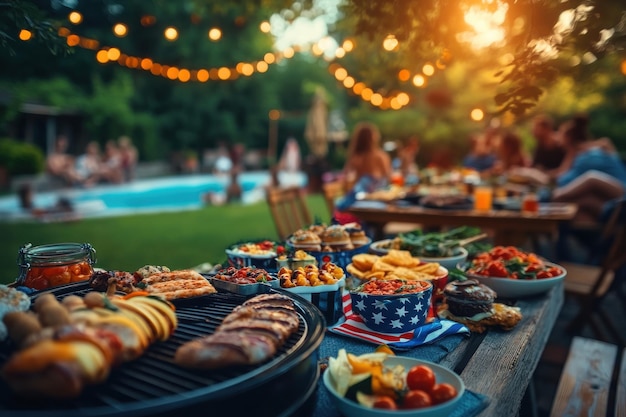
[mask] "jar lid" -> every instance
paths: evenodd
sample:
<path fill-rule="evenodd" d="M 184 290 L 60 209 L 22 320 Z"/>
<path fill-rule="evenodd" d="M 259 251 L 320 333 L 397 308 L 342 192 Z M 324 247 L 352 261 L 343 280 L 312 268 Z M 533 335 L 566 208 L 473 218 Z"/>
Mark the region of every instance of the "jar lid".
<path fill-rule="evenodd" d="M 85 259 L 92 264 L 96 263 L 95 250 L 89 243 L 59 243 L 33 246 L 30 242 L 21 248 L 18 255 L 18 265 L 22 267 L 27 267 L 32 264 L 62 264 L 74 262 L 78 260 Z"/>

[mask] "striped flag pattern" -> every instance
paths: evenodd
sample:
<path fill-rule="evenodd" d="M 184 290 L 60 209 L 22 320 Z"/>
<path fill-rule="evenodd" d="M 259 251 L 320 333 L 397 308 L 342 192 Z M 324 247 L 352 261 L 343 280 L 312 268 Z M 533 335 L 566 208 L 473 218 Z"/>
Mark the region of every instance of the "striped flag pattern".
<path fill-rule="evenodd" d="M 449 320 L 437 319 L 412 331 L 401 333 L 382 333 L 376 332 L 370 329 L 364 324 L 362 319 L 352 312 L 351 302 L 351 298 L 348 292 L 344 290 L 342 296 L 342 303 L 344 315 L 344 319 L 339 321 L 336 325 L 329 327 L 329 331 L 341 335 L 359 339 L 375 344 L 385 344 L 398 349 L 410 349 L 422 345 L 431 343 L 452 334 L 469 334 L 469 329 L 465 326 L 459 323 Z"/>

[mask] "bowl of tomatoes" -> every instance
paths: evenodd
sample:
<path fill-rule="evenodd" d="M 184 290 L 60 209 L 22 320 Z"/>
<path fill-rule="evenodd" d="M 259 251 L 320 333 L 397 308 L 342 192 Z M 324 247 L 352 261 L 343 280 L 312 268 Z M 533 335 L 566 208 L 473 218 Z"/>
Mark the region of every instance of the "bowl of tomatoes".
<path fill-rule="evenodd" d="M 451 370 L 433 362 L 407 357 L 375 353 L 356 356 L 341 349 L 336 358 L 329 358 L 329 366 L 323 376 L 323 384 L 330 394 L 332 400 L 343 416 L 350 417 L 389 417 L 394 416 L 439 417 L 449 416 L 457 406 L 465 391 L 464 381 Z"/>
<path fill-rule="evenodd" d="M 479 254 L 469 262 L 458 266 L 465 272 L 468 278 L 476 279 L 481 283 L 490 287 L 496 292 L 499 298 L 516 298 L 539 295 L 545 293 L 564 280 L 567 273 L 566 269 L 562 266 L 545 260 L 532 252 L 526 252 L 511 246 L 496 246 L 490 250 Z"/>

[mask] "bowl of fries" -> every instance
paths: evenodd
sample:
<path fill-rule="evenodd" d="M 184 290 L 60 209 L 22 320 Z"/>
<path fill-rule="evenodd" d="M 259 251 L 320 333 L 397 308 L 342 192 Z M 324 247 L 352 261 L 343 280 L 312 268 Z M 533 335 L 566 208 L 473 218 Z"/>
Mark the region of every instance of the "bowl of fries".
<path fill-rule="evenodd" d="M 347 285 L 352 288 L 372 279 L 382 279 L 386 280 L 399 279 L 410 281 L 418 280 L 431 282 L 433 286 L 433 301 L 439 301 L 443 293 L 443 289 L 447 283 L 448 277 L 448 269 L 437 262 L 431 262 L 425 263 L 419 258 L 412 256 L 409 251 L 392 249 L 383 255 L 376 255 L 368 253 L 353 255 L 351 263 L 346 266 L 345 270 L 347 274 Z"/>

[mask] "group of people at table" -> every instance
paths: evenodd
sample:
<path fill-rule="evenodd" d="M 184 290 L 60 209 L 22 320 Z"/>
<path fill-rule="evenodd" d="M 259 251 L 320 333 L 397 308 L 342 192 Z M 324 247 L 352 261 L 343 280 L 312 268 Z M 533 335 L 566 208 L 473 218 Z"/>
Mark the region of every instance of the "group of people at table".
<path fill-rule="evenodd" d="M 609 138 L 594 139 L 589 132 L 589 118 L 581 114 L 568 119 L 556 128 L 552 119 L 546 115 L 537 115 L 532 121 L 532 134 L 536 142 L 532 154 L 525 151 L 521 137 L 512 130 L 489 128 L 484 133 L 471 138 L 471 149 L 462 162 L 463 167 L 477 172 L 484 179 L 500 176 L 524 178 L 531 184 L 550 186 L 549 201 L 577 203 L 578 210 L 574 221 L 580 223 L 597 223 L 608 204 L 626 195 L 626 169 L 614 145 Z M 394 159 L 381 147 L 381 134 L 376 125 L 368 122 L 361 122 L 354 128 L 342 176 L 349 185 L 351 198 L 347 197 L 337 203 L 337 217 L 354 201 L 354 195 L 359 192 L 371 192 L 393 183 L 393 175 L 400 175 L 407 179 L 418 174 L 416 159 L 419 149 L 419 142 L 416 137 L 410 138 Z"/>

